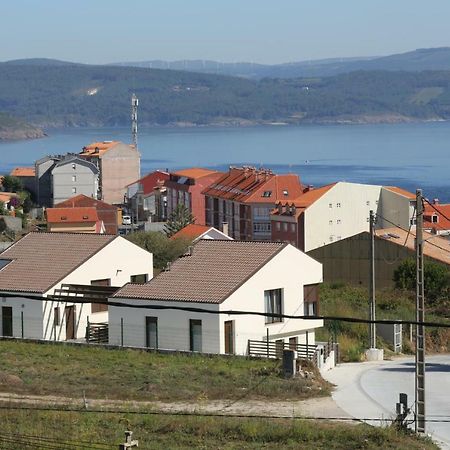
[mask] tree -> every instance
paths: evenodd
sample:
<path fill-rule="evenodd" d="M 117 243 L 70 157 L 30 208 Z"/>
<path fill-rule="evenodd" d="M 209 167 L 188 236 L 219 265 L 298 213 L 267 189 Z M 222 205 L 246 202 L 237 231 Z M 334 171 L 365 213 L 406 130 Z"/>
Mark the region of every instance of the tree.
<path fill-rule="evenodd" d="M 167 222 L 165 226 L 165 231 L 168 237 L 170 237 L 183 228 L 188 225 L 194 223 L 195 220 L 193 216 L 190 212 L 188 208 L 181 204 L 179 204 L 172 212 L 169 216 Z"/>
<path fill-rule="evenodd" d="M 18 178 L 13 176 L 7 175 L 5 175 L 2 182 L 3 187 L 6 192 L 19 192 L 23 190 L 23 186 L 22 181 Z"/>
<path fill-rule="evenodd" d="M 425 260 L 424 267 L 424 286 L 425 300 L 429 303 L 433 303 L 443 298 L 446 298 L 450 292 L 450 272 L 444 265 Z M 416 290 L 416 261 L 412 258 L 408 258 L 401 263 L 394 273 L 393 279 L 397 288 L 401 289 L 412 290 Z"/>
<path fill-rule="evenodd" d="M 128 235 L 127 239 L 139 246 L 145 249 L 153 254 L 153 262 L 154 268 L 160 271 L 166 268 L 168 262 L 172 262 L 185 253 L 192 242 L 186 238 L 170 239 L 164 234 L 160 232 L 145 232 L 139 231 Z"/>

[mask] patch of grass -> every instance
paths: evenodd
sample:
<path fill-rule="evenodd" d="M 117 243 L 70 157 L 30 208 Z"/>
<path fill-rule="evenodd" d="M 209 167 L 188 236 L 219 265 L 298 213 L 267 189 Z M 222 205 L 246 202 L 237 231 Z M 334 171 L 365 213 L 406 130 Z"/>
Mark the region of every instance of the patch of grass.
<path fill-rule="evenodd" d="M 320 288 L 320 299 L 321 315 L 342 316 L 360 318 L 368 318 L 368 293 L 366 289 L 337 282 L 328 284 L 324 283 Z M 318 341 L 325 340 L 335 335 L 340 345 L 341 360 L 345 362 L 361 361 L 364 357 L 364 351 L 368 345 L 368 324 L 356 324 L 334 321 L 326 321 L 323 329 L 318 330 L 316 337 Z M 415 298 L 414 293 L 393 289 L 384 289 L 376 292 L 377 319 L 386 319 L 415 320 Z M 442 352 L 450 352 L 450 330 L 429 328 L 427 332 L 427 351 Z M 428 307 L 426 314 L 426 321 L 449 322 L 450 306 L 446 303 L 441 302 L 432 308 Z M 409 327 L 403 326 L 403 347 L 405 353 L 410 353 L 414 350 L 409 339 Z M 379 337 L 377 343 L 378 347 L 383 347 L 389 352 L 389 345 Z"/>
<path fill-rule="evenodd" d="M 134 438 L 139 440 L 139 449 L 208 449 L 212 448 L 229 449 L 301 449 L 305 450 L 322 449 L 337 449 L 354 450 L 358 449 L 433 450 L 439 448 L 429 440 L 404 434 L 393 428 L 375 428 L 364 425 L 355 425 L 287 419 L 268 419 L 217 417 L 138 415 L 78 412 L 2 411 L 2 432 L 0 436 L 0 448 L 5 435 L 19 437 L 24 435 L 52 439 L 61 443 L 61 441 L 78 443 L 74 448 L 86 448 L 86 442 L 106 444 L 105 448 L 117 448 L 119 443 L 123 442 L 124 430 L 128 428 L 134 432 Z M 23 444 L 10 442 L 7 448 L 13 450 L 23 450 Z"/>
<path fill-rule="evenodd" d="M 165 354 L 133 350 L 109 350 L 97 347 L 86 347 L 57 344 L 38 344 L 6 340 L 0 342 L 0 391 L 38 395 L 55 395 L 81 398 L 84 394 L 89 398 L 174 401 L 204 399 L 233 399 L 243 397 L 253 399 L 300 399 L 330 395 L 330 385 L 322 379 L 318 373 L 311 379 L 296 378 L 291 380 L 281 377 L 280 361 L 238 358 L 234 357 L 210 357 L 199 355 Z M 18 377 L 15 382 L 11 383 L 11 377 Z"/>

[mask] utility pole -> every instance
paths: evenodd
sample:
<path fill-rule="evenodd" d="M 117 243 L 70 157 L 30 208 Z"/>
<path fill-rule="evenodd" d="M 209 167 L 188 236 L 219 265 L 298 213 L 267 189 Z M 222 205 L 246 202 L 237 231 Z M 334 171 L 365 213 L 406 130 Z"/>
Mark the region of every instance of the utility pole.
<path fill-rule="evenodd" d="M 415 242 L 416 258 L 416 320 L 418 323 L 416 326 L 416 341 L 415 364 L 415 431 L 421 433 L 425 433 L 425 328 L 423 324 L 424 320 L 424 286 L 423 233 L 423 214 L 422 189 L 416 189 L 416 238 Z"/>
<path fill-rule="evenodd" d="M 119 450 L 124 450 L 129 449 L 133 447 L 138 447 L 138 440 L 132 440 L 132 435 L 133 433 L 134 432 L 126 430 L 128 431 L 125 431 L 125 443 L 121 444 L 119 444 Z"/>
<path fill-rule="evenodd" d="M 374 232 L 375 218 L 373 210 L 370 210 L 369 216 L 370 226 L 369 230 L 370 234 L 370 269 L 369 292 L 369 319 L 372 321 L 376 321 L 375 284 L 375 265 Z M 372 322 L 369 324 L 369 340 L 370 338 L 369 347 L 371 349 L 376 349 L 376 324 Z"/>

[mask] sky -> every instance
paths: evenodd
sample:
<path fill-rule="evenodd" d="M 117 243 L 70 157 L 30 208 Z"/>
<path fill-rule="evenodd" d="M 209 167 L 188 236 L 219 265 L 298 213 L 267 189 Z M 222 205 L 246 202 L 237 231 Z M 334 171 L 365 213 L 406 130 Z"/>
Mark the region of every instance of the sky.
<path fill-rule="evenodd" d="M 0 11 L 0 61 L 15 59 L 42 57 L 93 64 L 160 59 L 166 60 L 209 59 L 224 62 L 244 61 L 270 64 L 335 57 L 380 56 L 422 48 L 450 46 L 450 0 L 444 0 L 251 0 L 2 0 Z"/>

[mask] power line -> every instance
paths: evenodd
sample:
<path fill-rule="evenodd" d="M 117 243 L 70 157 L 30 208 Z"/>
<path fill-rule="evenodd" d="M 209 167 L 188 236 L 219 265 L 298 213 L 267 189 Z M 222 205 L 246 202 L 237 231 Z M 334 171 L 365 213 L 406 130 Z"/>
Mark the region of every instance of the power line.
<path fill-rule="evenodd" d="M 178 412 L 162 411 L 123 410 L 99 409 L 98 410 L 92 409 L 58 408 L 49 407 L 11 406 L 4 406 L 0 405 L 0 410 L 20 410 L 46 412 L 60 412 L 81 413 L 118 414 L 143 415 L 185 417 L 183 416 L 196 417 L 238 418 L 241 419 L 269 419 L 290 420 L 294 419 L 299 420 L 340 421 L 387 422 L 392 422 L 396 419 L 362 417 L 358 418 L 352 417 L 345 417 L 333 416 L 329 417 L 321 416 L 291 416 L 273 415 L 253 414 L 245 415 L 241 414 L 204 412 L 195 411 L 197 412 L 182 411 Z M 427 419 L 426 422 L 439 423 L 450 423 L 450 417 L 443 416 L 446 418 L 432 419 Z"/>
<path fill-rule="evenodd" d="M 121 302 L 92 300 L 86 301 L 80 300 L 79 298 L 73 297 L 65 300 L 57 299 L 61 302 L 84 304 L 94 303 L 95 304 L 101 304 L 121 308 L 125 308 L 159 310 L 169 310 L 191 312 L 203 314 L 237 316 L 242 315 L 248 315 L 286 319 L 309 320 L 329 320 L 353 323 L 372 324 L 370 323 L 381 324 L 409 324 L 416 325 L 420 323 L 416 321 L 408 320 L 389 319 L 374 320 L 350 317 L 338 316 L 325 316 L 317 315 L 313 316 L 307 315 L 295 315 L 243 310 L 213 310 L 197 307 L 167 305 L 131 304 Z M 6 293 L 0 293 L 4 297 L 21 298 L 39 301 L 55 301 L 50 297 L 34 296 Z M 443 328 L 450 328 L 450 323 L 430 322 L 420 322 L 424 326 Z"/>

